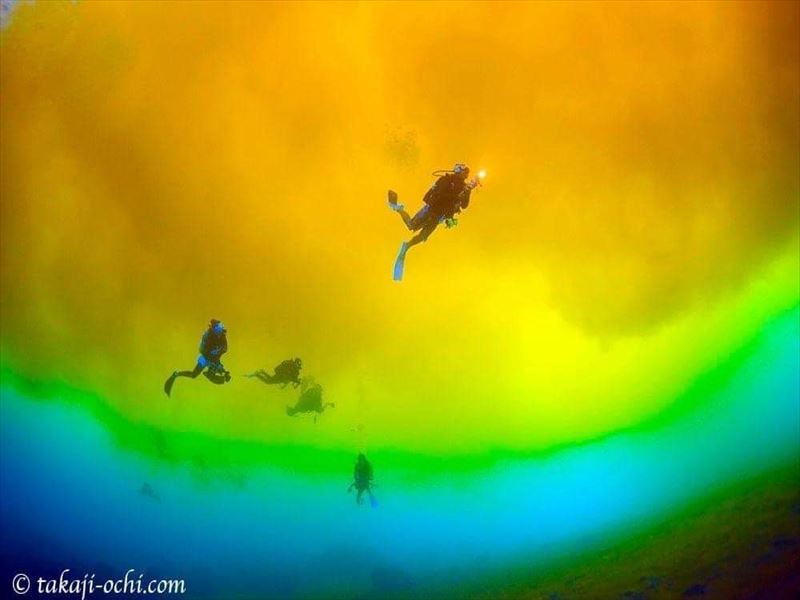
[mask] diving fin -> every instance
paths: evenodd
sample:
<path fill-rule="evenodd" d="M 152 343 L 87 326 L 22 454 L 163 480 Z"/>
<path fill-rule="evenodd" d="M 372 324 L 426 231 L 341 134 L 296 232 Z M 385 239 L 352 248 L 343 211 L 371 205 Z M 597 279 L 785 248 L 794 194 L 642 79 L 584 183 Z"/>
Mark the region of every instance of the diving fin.
<path fill-rule="evenodd" d="M 394 265 L 393 276 L 394 281 L 402 281 L 403 276 L 404 272 L 404 262 L 407 250 L 408 250 L 408 243 L 404 241 L 401 245 L 400 250 L 397 257 Z"/>
<path fill-rule="evenodd" d="M 167 396 L 170 397 L 172 388 L 175 380 L 177 376 L 174 372 L 166 381 L 164 384 L 164 391 Z"/>

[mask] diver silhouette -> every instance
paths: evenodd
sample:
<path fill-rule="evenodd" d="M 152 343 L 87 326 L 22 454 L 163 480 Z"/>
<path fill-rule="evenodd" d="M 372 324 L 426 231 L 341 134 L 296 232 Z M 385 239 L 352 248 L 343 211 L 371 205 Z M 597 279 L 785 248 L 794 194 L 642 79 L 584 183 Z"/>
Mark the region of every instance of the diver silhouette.
<path fill-rule="evenodd" d="M 202 373 L 210 381 L 215 384 L 220 385 L 230 381 L 231 377 L 230 373 L 226 371 L 220 360 L 222 355 L 227 351 L 227 339 L 225 326 L 218 320 L 212 318 L 201 339 L 197 362 L 193 370 L 174 371 L 164 384 L 165 393 L 170 396 L 174 382 L 179 377 L 195 378 Z"/>
<path fill-rule="evenodd" d="M 374 508 L 376 505 L 376 500 L 371 490 L 373 483 L 373 471 L 371 465 L 363 453 L 359 453 L 357 459 L 354 469 L 354 479 L 348 489 L 348 494 L 354 487 L 357 491 L 356 502 L 362 504 L 362 496 L 364 492 L 367 492 L 370 498 L 370 503 Z"/>
<path fill-rule="evenodd" d="M 313 379 L 307 378 L 302 381 L 301 393 L 297 401 L 293 407 L 287 406 L 286 409 L 287 416 L 293 416 L 298 413 L 317 413 L 314 417 L 314 421 L 316 424 L 317 415 L 322 414 L 327 407 L 335 408 L 335 404 L 327 402 L 323 404 L 322 399 L 323 388 L 318 384 L 314 383 Z"/>
<path fill-rule="evenodd" d="M 274 368 L 274 374 L 271 375 L 262 369 L 245 376 L 248 377 L 256 377 L 266 384 L 278 384 L 284 389 L 290 382 L 296 389 L 301 383 L 299 376 L 303 361 L 299 358 L 285 360 Z"/>
<path fill-rule="evenodd" d="M 458 224 L 456 215 L 469 206 L 471 191 L 480 185 L 480 176 L 467 181 L 470 170 L 467 165 L 457 163 L 452 171 L 447 171 L 437 179 L 424 196 L 422 208 L 412 217 L 406 212 L 403 204 L 398 203 L 397 193 L 390 189 L 388 193 L 388 203 L 390 208 L 399 214 L 407 228 L 418 233 L 409 240 L 402 243 L 395 264 L 394 280 L 402 280 L 404 260 L 407 252 L 411 247 L 427 240 L 440 223 L 444 223 L 448 229 Z M 443 172 L 437 171 L 435 175 Z"/>

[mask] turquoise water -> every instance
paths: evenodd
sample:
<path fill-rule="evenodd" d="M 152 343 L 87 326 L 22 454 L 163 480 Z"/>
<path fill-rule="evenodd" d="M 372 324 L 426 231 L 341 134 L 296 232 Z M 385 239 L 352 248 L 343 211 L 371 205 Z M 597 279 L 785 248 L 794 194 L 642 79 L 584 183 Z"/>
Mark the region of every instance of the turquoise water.
<path fill-rule="evenodd" d="M 721 486 L 800 457 L 799 313 L 796 309 L 766 328 L 748 360 L 701 405 L 666 422 L 538 456 L 500 459 L 466 471 L 443 468 L 427 478 L 409 478 L 402 456 L 382 463 L 378 452 L 374 457 L 379 507 L 358 506 L 347 492 L 354 456 L 341 455 L 341 473 L 292 470 L 268 464 L 216 466 L 159 461 L 122 448 L 108 430 L 78 403 L 26 399 L 5 384 L 0 405 L 0 509 L 5 551 L 43 568 L 99 569 L 118 575 L 131 568 L 165 577 L 185 579 L 191 596 L 303 597 L 348 590 L 349 595 L 411 594 L 433 584 L 447 585 L 481 578 L 512 564 L 540 565 L 634 531 Z M 153 493 L 141 492 L 145 483 Z"/>

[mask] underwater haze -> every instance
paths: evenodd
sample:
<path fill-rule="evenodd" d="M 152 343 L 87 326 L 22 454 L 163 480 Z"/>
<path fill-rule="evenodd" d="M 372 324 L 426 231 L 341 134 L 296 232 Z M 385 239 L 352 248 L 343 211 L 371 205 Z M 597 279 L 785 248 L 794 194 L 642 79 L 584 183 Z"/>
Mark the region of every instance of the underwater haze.
<path fill-rule="evenodd" d="M 15 575 L 122 577 L 129 568 L 153 578 L 186 580 L 185 598 L 789 598 L 800 587 L 800 361 L 800 3 L 250 2 L 3 2 L 0 42 L 0 596 L 5 596 Z M 460 161 L 488 174 L 454 229 L 441 228 L 407 255 L 404 281 L 392 281 L 394 256 L 408 232 L 385 204 L 389 188 L 414 212 L 438 170 Z M 333 406 L 317 417 L 286 415 L 300 389 L 268 386 L 244 375 L 297 355 Z M 212 317 L 225 322 L 229 348 L 223 359 L 234 378 L 225 385 L 180 378 L 168 398 L 161 387 L 172 370 L 193 368 L 200 337 Z M 358 452 L 366 453 L 375 471 L 375 507 L 347 493 Z"/>

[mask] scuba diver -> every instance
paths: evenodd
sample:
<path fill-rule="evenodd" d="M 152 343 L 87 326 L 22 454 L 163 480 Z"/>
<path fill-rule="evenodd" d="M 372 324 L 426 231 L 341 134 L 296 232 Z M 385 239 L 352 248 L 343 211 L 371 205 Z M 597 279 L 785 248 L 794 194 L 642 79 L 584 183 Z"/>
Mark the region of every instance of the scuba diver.
<path fill-rule="evenodd" d="M 301 394 L 293 407 L 286 406 L 286 412 L 288 416 L 293 416 L 298 413 L 318 413 L 313 417 L 316 424 L 317 415 L 321 414 L 327 407 L 335 408 L 335 404 L 327 402 L 323 404 L 322 399 L 322 387 L 314 382 L 312 378 L 306 378 L 302 383 Z"/>
<path fill-rule="evenodd" d="M 285 360 L 275 367 L 273 376 L 262 369 L 245 376 L 250 378 L 255 377 L 267 384 L 280 384 L 282 389 L 291 382 L 296 389 L 301 383 L 299 376 L 303 361 L 299 358 Z"/>
<path fill-rule="evenodd" d="M 471 191 L 479 185 L 484 172 L 471 180 L 467 180 L 470 170 L 466 164 L 457 163 L 452 171 L 434 171 L 438 178 L 423 198 L 424 206 L 412 217 L 406 212 L 403 204 L 398 203 L 397 193 L 392 190 L 388 190 L 388 203 L 390 208 L 399 214 L 407 228 L 418 233 L 409 240 L 403 242 L 396 260 L 393 278 L 397 281 L 402 279 L 405 255 L 410 248 L 427 240 L 441 222 L 448 228 L 456 226 L 458 222 L 455 216 L 469 206 Z"/>
<path fill-rule="evenodd" d="M 192 371 L 174 371 L 164 384 L 165 393 L 170 396 L 174 381 L 179 377 L 186 377 L 195 378 L 202 373 L 211 382 L 220 385 L 230 381 L 231 377 L 230 373 L 225 369 L 220 360 L 222 355 L 227 351 L 227 340 L 225 326 L 218 320 L 212 318 L 207 329 L 202 336 L 199 349 L 200 353 L 196 365 Z"/>
<path fill-rule="evenodd" d="M 146 497 L 158 502 L 162 501 L 160 497 L 155 491 L 149 483 L 146 482 L 142 484 L 139 490 L 139 494 L 144 497 Z"/>
<path fill-rule="evenodd" d="M 354 478 L 353 482 L 348 489 L 348 493 L 355 487 L 357 491 L 356 502 L 362 504 L 362 494 L 366 491 L 370 498 L 370 503 L 374 508 L 377 504 L 376 500 L 371 490 L 373 475 L 372 467 L 363 453 L 359 453 L 354 470 Z"/>

